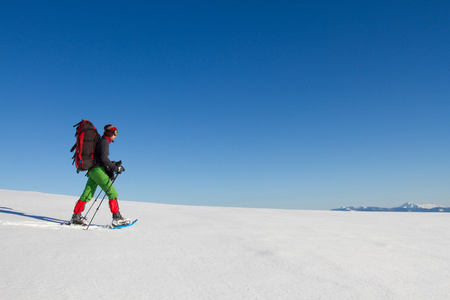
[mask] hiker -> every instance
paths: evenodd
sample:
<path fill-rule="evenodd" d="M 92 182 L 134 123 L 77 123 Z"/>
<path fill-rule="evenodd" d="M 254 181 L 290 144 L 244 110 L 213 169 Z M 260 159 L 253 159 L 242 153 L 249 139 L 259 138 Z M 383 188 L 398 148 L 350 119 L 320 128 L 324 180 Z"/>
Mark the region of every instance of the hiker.
<path fill-rule="evenodd" d="M 109 206 L 113 217 L 112 224 L 113 227 L 124 225 L 131 223 L 130 219 L 125 218 L 120 214 L 117 200 L 118 194 L 112 183 L 111 179 L 114 177 L 114 173 L 121 174 L 125 169 L 121 166 L 121 162 L 110 161 L 109 157 L 109 146 L 117 137 L 117 128 L 110 124 L 109 124 L 104 127 L 104 134 L 98 141 L 95 148 L 93 157 L 94 159 L 93 167 L 89 169 L 87 175 L 89 179 L 81 196 L 75 206 L 73 215 L 70 224 L 88 225 L 88 223 L 81 215 L 86 203 L 91 200 L 98 186 L 100 186 L 109 198 Z"/>

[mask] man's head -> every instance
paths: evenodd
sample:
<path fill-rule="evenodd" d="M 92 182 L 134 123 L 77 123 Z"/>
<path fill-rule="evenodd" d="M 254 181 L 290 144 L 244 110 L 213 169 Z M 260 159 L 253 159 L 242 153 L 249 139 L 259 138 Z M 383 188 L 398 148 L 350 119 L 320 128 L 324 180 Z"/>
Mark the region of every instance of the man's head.
<path fill-rule="evenodd" d="M 109 124 L 104 127 L 104 135 L 109 137 L 113 139 L 117 136 L 118 130 L 117 132 L 117 128 L 110 124 Z"/>

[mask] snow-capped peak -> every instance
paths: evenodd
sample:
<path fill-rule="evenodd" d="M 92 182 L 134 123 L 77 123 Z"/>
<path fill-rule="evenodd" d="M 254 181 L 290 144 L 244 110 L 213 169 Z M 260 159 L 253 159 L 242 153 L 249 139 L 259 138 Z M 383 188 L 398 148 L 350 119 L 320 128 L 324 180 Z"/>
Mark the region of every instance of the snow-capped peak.
<path fill-rule="evenodd" d="M 419 208 L 419 205 L 416 204 L 411 202 L 407 202 L 402 205 L 400 206 L 403 208 L 411 209 L 415 209 Z"/>

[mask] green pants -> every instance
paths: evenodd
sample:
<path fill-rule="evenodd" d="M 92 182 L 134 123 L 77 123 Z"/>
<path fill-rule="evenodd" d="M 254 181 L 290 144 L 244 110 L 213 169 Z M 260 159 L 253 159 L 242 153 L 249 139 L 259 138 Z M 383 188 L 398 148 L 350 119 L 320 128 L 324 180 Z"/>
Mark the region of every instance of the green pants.
<path fill-rule="evenodd" d="M 89 202 L 92 198 L 97 188 L 97 185 L 101 187 L 103 191 L 105 191 L 109 199 L 116 199 L 118 196 L 118 194 L 112 183 L 110 179 L 106 173 L 103 167 L 99 167 L 88 170 L 88 175 L 89 178 L 87 182 L 84 190 L 80 198 L 81 201 Z"/>

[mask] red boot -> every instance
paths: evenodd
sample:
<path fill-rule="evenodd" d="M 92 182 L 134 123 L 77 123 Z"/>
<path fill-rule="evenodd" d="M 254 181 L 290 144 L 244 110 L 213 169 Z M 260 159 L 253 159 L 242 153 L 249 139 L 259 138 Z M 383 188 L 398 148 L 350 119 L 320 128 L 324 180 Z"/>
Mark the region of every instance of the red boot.
<path fill-rule="evenodd" d="M 109 206 L 112 214 L 115 214 L 119 212 L 119 208 L 117 200 L 117 198 L 113 199 L 110 199 L 109 202 Z"/>
<path fill-rule="evenodd" d="M 87 226 L 88 224 L 88 223 L 85 218 L 84 219 L 81 215 L 81 213 L 84 209 L 86 202 L 81 200 L 79 200 L 76 204 L 74 209 L 74 213 L 70 222 L 70 224 L 80 225 Z"/>
<path fill-rule="evenodd" d="M 85 207 L 86 202 L 81 200 L 78 200 L 74 209 L 74 214 L 81 214 L 81 211 L 82 213 Z"/>

